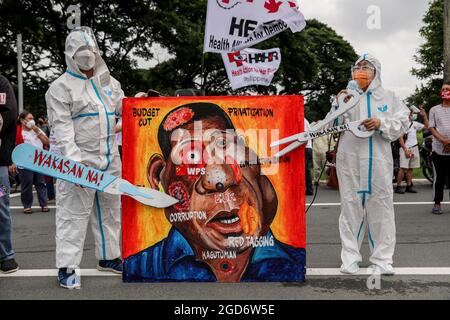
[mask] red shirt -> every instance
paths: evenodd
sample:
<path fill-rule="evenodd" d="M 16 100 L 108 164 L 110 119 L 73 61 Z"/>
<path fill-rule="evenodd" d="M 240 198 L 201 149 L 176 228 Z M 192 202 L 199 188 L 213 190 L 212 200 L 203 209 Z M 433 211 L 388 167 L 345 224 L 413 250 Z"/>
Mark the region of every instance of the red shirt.
<path fill-rule="evenodd" d="M 24 141 L 22 133 L 22 127 L 21 125 L 17 125 L 16 136 L 16 146 L 21 144 L 25 142 Z"/>

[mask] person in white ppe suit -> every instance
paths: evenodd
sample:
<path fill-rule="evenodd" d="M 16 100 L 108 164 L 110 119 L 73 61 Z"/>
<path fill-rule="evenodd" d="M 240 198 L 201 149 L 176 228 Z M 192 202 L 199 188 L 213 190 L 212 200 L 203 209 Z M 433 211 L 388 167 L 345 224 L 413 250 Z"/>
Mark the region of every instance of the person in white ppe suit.
<path fill-rule="evenodd" d="M 371 252 L 369 270 L 382 274 L 394 274 L 393 263 L 393 257 L 396 241 L 396 235 L 393 200 L 393 162 L 391 148 L 391 142 L 397 140 L 408 130 L 409 122 L 408 118 L 410 111 L 398 98 L 394 93 L 383 88 L 381 80 L 381 66 L 379 61 L 369 54 L 364 54 L 357 61 L 352 69 L 352 78 L 357 82 L 361 95 L 358 105 L 338 120 L 340 122 L 360 120 L 367 130 L 376 130 L 375 134 L 369 139 L 359 139 L 348 131 L 342 134 L 338 150 L 336 164 L 340 188 L 341 208 L 341 214 L 339 220 L 339 228 L 342 245 L 341 257 L 342 261 L 341 273 L 353 274 L 359 272 L 359 264 L 362 260 L 360 249 L 367 228 L 369 244 Z"/>
<path fill-rule="evenodd" d="M 115 117 L 121 115 L 124 94 L 118 81 L 111 76 L 101 55 L 91 28 L 83 27 L 73 30 L 66 38 L 65 51 L 67 71 L 52 83 L 46 94 L 47 109 L 50 123 L 53 129 L 58 149 L 63 156 L 117 176 L 121 176 L 121 163 L 114 132 L 115 124 Z M 78 272 L 89 220 L 90 219 L 95 240 L 95 254 L 99 262 L 97 268 L 102 271 L 122 272 L 122 266 L 120 244 L 121 223 L 120 216 L 120 196 L 102 193 L 67 182 L 58 180 L 56 198 L 56 265 L 59 270 L 58 279 L 61 286 L 67 288 L 80 288 L 81 282 Z"/>

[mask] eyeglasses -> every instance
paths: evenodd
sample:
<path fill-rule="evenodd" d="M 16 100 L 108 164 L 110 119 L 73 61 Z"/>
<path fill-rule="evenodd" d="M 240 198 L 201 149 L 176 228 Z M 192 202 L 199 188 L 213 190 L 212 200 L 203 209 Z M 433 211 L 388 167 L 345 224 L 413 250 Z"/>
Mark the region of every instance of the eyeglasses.
<path fill-rule="evenodd" d="M 357 65 L 352 67 L 352 72 L 359 71 L 359 70 L 364 71 L 375 71 L 375 68 L 370 66 L 364 65 L 366 66 L 359 66 Z"/>

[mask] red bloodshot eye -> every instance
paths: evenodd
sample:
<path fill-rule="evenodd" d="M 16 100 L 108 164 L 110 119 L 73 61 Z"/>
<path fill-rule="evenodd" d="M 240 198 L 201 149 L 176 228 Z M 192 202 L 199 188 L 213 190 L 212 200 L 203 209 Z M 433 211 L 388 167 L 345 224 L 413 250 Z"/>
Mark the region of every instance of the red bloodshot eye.
<path fill-rule="evenodd" d="M 181 153 L 182 163 L 185 164 L 202 164 L 204 163 L 203 154 L 204 146 L 202 142 L 200 141 L 191 141 L 191 142 L 187 144 L 182 148 Z"/>

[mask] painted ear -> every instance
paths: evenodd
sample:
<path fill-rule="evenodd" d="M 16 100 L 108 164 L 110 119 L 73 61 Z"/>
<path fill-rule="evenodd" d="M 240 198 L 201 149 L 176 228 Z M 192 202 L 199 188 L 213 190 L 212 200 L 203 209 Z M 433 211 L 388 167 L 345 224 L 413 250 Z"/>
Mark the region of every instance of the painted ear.
<path fill-rule="evenodd" d="M 166 164 L 163 158 L 160 154 L 154 154 L 150 159 L 148 164 L 147 171 L 147 177 L 149 182 L 152 189 L 159 190 L 159 186 L 161 181 L 160 176 L 161 171 L 163 170 Z"/>
<path fill-rule="evenodd" d="M 277 211 L 278 205 L 278 200 L 276 192 L 270 180 L 266 176 L 262 175 L 258 178 L 258 182 L 262 192 L 263 208 L 263 225 L 269 227 L 275 217 Z"/>

